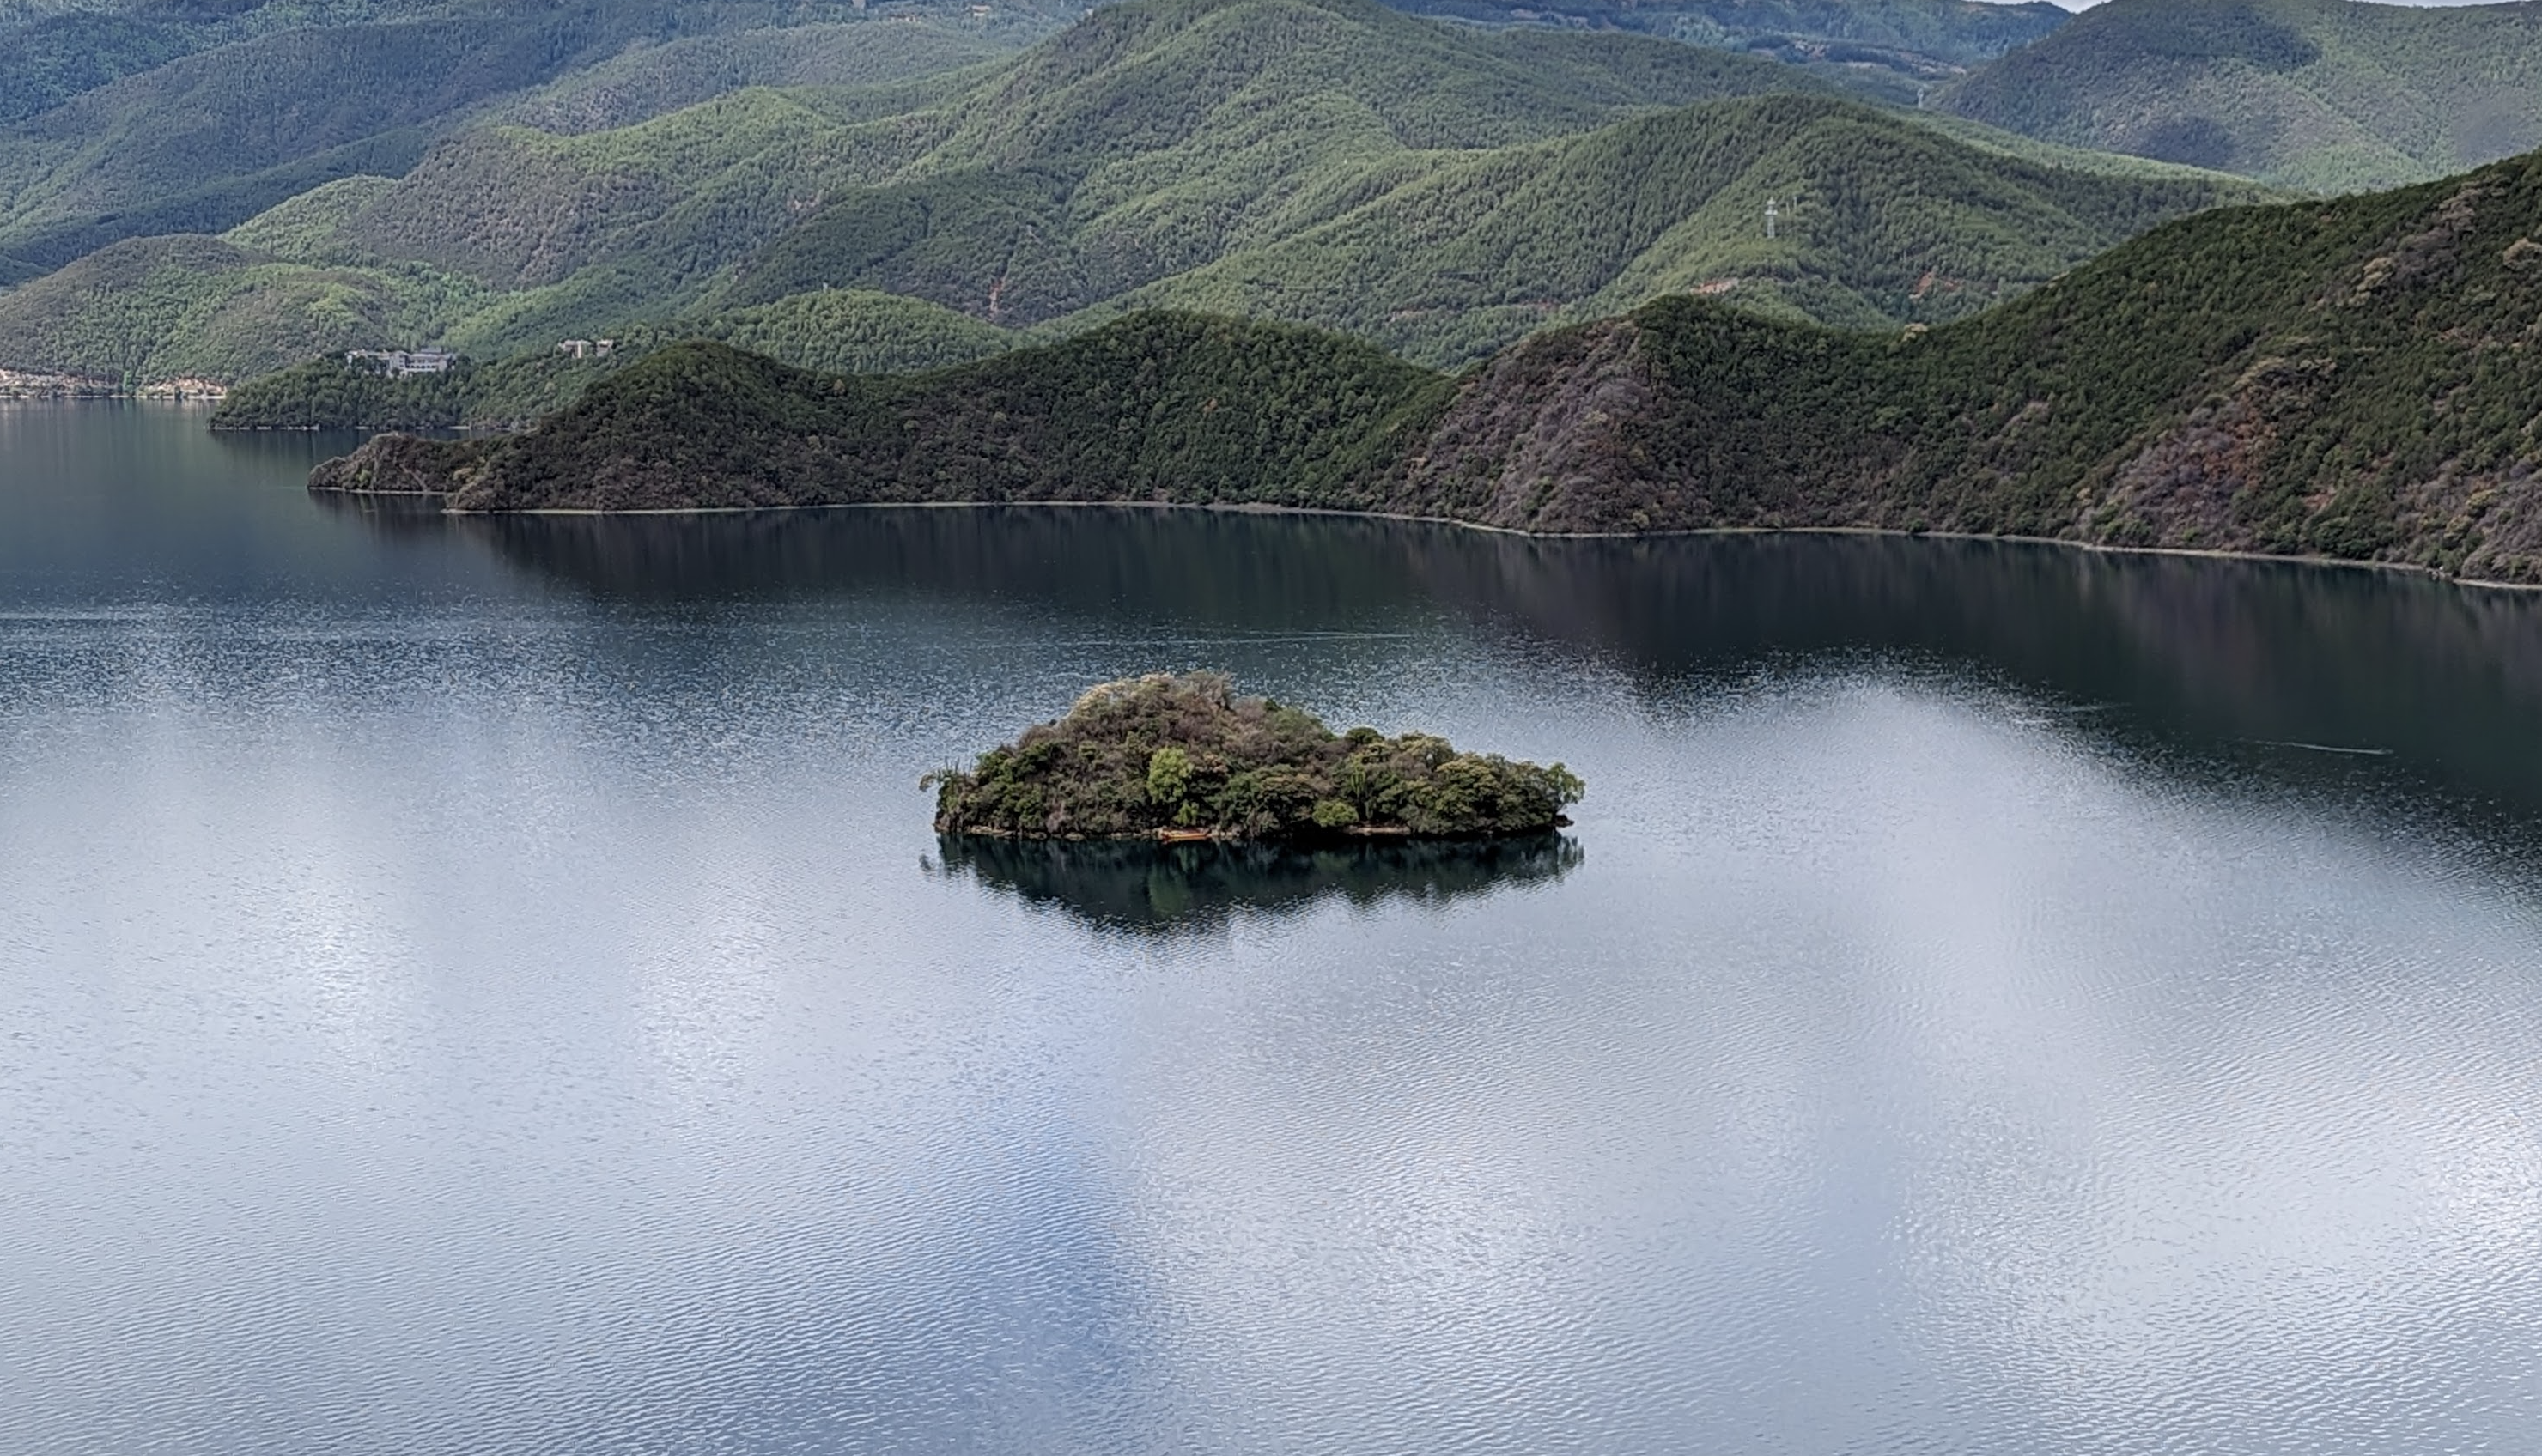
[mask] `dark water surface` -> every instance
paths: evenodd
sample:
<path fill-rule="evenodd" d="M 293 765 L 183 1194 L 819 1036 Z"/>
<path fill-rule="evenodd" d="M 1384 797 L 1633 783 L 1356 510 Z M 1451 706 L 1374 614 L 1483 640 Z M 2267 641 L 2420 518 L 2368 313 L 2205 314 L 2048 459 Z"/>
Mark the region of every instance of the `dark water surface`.
<path fill-rule="evenodd" d="M 676 520 L 462 521 L 311 501 L 299 478 L 337 440 L 212 437 L 176 409 L 0 406 L 0 1451 L 75 1453 L 1044 1451 L 2042 1453 L 2520 1453 L 2542 1448 L 2542 600 L 2364 573 L 1849 538 L 1554 544 L 1340 520 L 1098 511 L 874 512 Z M 1572 764 L 1592 789 L 1553 844 L 1324 854 L 937 844 L 917 780 L 1127 671 L 1210 664 L 1327 715 Z"/>

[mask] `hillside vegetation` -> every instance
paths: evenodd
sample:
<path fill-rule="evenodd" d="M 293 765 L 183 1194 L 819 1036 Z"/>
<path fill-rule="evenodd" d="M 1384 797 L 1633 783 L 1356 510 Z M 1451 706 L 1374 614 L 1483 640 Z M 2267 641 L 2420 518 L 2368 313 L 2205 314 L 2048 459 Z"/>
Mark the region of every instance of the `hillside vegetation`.
<path fill-rule="evenodd" d="M 1315 229 L 1230 256 L 1128 295 L 1116 307 L 1163 307 L 1291 319 L 1359 333 L 1429 364 L 1465 364 L 1545 326 L 1619 314 L 1665 293 L 1695 292 L 1779 317 L 1869 328 L 1957 318 L 2037 284 L 2145 228 L 2214 204 L 2254 200 L 2257 190 L 2208 176 L 2115 178 L 2028 163 L 1971 148 L 1867 107 L 1814 98 L 1779 97 L 1693 107 L 1565 141 L 1465 159 Z M 1775 238 L 1764 236 L 1767 202 L 1778 210 Z"/>
<path fill-rule="evenodd" d="M 680 320 L 666 325 L 637 326 L 623 340 L 646 348 L 693 338 L 721 342 L 804 369 L 839 374 L 878 374 L 928 370 L 975 360 L 1018 345 L 1019 334 L 918 299 L 873 292 L 842 289 L 794 295 L 769 304 Z"/>
<path fill-rule="evenodd" d="M 234 382 L 318 355 L 429 338 L 441 320 L 484 301 L 484 290 L 469 282 L 413 265 L 336 267 L 291 263 L 210 237 L 129 239 L 0 297 L 0 367 L 80 374 L 140 383 L 187 377 Z"/>
<path fill-rule="evenodd" d="M 917 38 L 921 26 L 877 22 L 814 28 L 802 49 L 741 36 L 766 33 L 775 10 L 698 0 L 531 0 L 503 5 L 344 0 L 338 3 L 192 6 L 136 1 L 96 11 L 43 18 L 0 35 L 0 273 L 22 276 L 61 265 L 112 242 L 144 235 L 220 232 L 309 187 L 356 173 L 402 176 L 440 139 L 503 101 L 636 119 L 647 100 L 674 107 L 726 87 L 807 77 L 904 76 L 977 61 L 1057 28 L 1030 0 L 1009 0 L 997 13 L 1020 18 L 1001 44 L 985 35 Z M 903 19 L 940 11 L 944 27 L 968 18 L 951 0 L 898 0 Z M 853 16 L 849 0 L 819 0 L 785 8 L 795 21 Z M 592 91 L 542 91 L 573 75 L 589 76 Z"/>
<path fill-rule="evenodd" d="M 1559 763 L 1547 768 L 1491 755 L 1459 753 L 1443 739 L 1414 732 L 1389 738 L 1368 727 L 1337 735 L 1312 713 L 1263 697 L 1237 694 L 1222 673 L 1150 674 L 1090 688 L 1061 719 L 1027 729 L 1014 743 L 989 751 L 970 770 L 949 769 L 927 777 L 937 794 L 936 830 L 940 835 L 1023 838 L 1110 838 L 1189 836 L 1231 839 L 1315 838 L 1375 835 L 1407 837 L 1465 837 L 1547 834 L 1566 823 L 1560 811 L 1583 796 L 1582 782 Z"/>
<path fill-rule="evenodd" d="M 817 375 L 711 342 L 663 347 L 591 387 L 577 402 L 526 434 L 459 445 L 397 439 L 351 459 L 325 477 L 338 488 L 391 491 L 453 489 L 460 509 L 749 507 L 820 503 L 1031 499 L 1320 503 L 1346 501 L 1388 468 L 1448 398 L 1450 381 L 1355 339 L 1292 326 L 1152 313 L 1134 317 L 1045 349 L 1018 350 L 933 374 L 855 377 Z"/>
<path fill-rule="evenodd" d="M 205 350 L 162 342 L 197 333 L 209 301 L 252 286 L 287 305 L 355 281 L 371 299 L 411 298 L 412 272 L 466 281 L 419 335 L 492 357 L 673 318 L 721 316 L 828 287 L 905 292 L 1009 326 L 1108 296 L 1076 282 L 1047 298 L 1028 280 L 1062 275 L 1090 256 L 1122 287 L 1150 279 L 1177 255 L 1212 256 L 1220 244 L 1171 238 L 1200 227 L 1242 238 L 1251 207 L 1266 228 L 1306 226 L 1422 164 L 1431 149 L 1552 136 L 1682 100 L 1767 89 L 1788 79 L 1780 67 L 1641 38 L 1547 36 L 1535 45 L 1412 20 L 1355 0 L 1143 1 L 1106 9 L 1054 44 L 988 74 L 936 83 L 907 72 L 962 58 L 956 47 L 889 38 L 925 28 L 886 23 L 797 28 L 807 47 L 763 47 L 750 32 L 642 45 L 594 66 L 550 37 L 468 84 L 487 93 L 534 71 L 582 68 L 566 80 L 493 104 L 487 116 L 554 120 L 565 134 L 488 120 L 433 142 L 423 129 L 362 132 L 374 115 L 290 129 L 292 145 L 361 132 L 360 139 L 243 185 L 221 181 L 162 195 L 143 224 L 231 225 L 255 275 L 225 264 L 184 299 L 164 288 L 138 298 L 69 280 L 17 305 L 28 334 L 90 348 L 77 367 L 113 371 L 136 357 L 204 357 Z M 415 27 L 460 23 L 439 19 L 277 34 L 99 89 L 30 126 L 92 130 L 135 90 L 187 97 L 189 125 L 247 125 L 309 88 L 243 51 L 292 45 L 303 67 L 340 68 L 348 46 L 375 58 L 343 72 L 343 84 L 398 94 L 411 111 L 440 103 L 378 77 Z M 898 277 L 811 275 L 772 288 L 767 267 L 734 284 L 742 263 L 795 226 L 855 216 L 876 188 L 932 220 L 925 245 L 900 261 L 941 286 L 892 288 Z M 634 124 L 585 133 L 581 121 L 743 74 L 751 61 L 807 65 L 861 36 L 905 78 L 885 85 L 744 89 Z M 1055 167 L 1077 216 L 1057 239 L 964 203 Z M 135 223 L 124 213 L 76 238 L 40 231 L 58 165 L 0 213 L 0 242 L 51 257 Z M 373 308 L 278 326 L 265 348 L 219 347 L 266 369 Z M 94 168 L 190 169 L 189 143 L 134 156 L 101 131 Z M 478 40 L 515 46 L 520 25 L 565 26 L 558 8 L 532 5 Z M 639 7 L 575 22 L 613 36 L 644 20 Z M 0 196 L 10 195 L 11 139 L 0 136 Z M 806 255 L 798 246 L 771 266 L 779 273 Z M 198 95 L 216 79 L 239 96 Z"/>
<path fill-rule="evenodd" d="M 249 288 L 285 310 L 353 286 L 371 303 L 276 327 L 265 348 L 171 346 L 201 331 L 203 298 L 56 286 L 28 300 L 17 336 L 78 341 L 91 352 L 60 367 L 124 368 L 132 357 L 291 364 L 288 348 L 392 315 L 413 332 L 381 342 L 439 341 L 486 358 L 544 351 L 564 336 L 725 335 L 824 368 L 907 355 L 847 348 L 823 357 L 775 335 L 723 334 L 713 323 L 828 292 L 890 293 L 968 316 L 986 328 L 1068 332 L 1149 306 L 1243 314 L 1356 329 L 1433 365 L 1464 362 L 1544 327 L 1613 313 L 1673 290 L 1711 289 L 1734 306 L 1853 327 L 1949 319 L 2031 285 L 2158 221 L 2261 192 L 2209 175 L 2063 150 L 1952 118 L 1947 136 L 1905 114 L 1843 102 L 1793 68 L 1635 36 L 1475 30 L 1405 17 L 1364 0 L 1126 0 L 1014 59 L 887 84 L 744 89 L 631 125 L 584 131 L 576 117 L 617 111 L 615 84 L 640 73 L 675 91 L 759 43 L 750 33 L 644 46 L 433 143 L 403 176 L 357 172 L 308 188 L 228 231 L 242 256 L 205 272 L 196 291 L 228 299 Z M 807 65 L 858 26 L 799 27 Z M 1778 238 L 1762 237 L 1766 198 L 1782 207 Z"/>
<path fill-rule="evenodd" d="M 2218 210 L 2161 228 L 2010 304 L 1944 327 L 1868 333 L 1790 324 L 1684 297 L 1528 341 L 1457 381 L 1308 329 L 1141 315 L 1079 338 L 924 376 L 849 380 L 810 375 L 706 344 L 666 349 L 593 388 L 580 402 L 524 435 L 449 447 L 388 437 L 312 477 L 317 488 L 440 490 L 468 510 L 1044 499 L 1271 504 L 1407 513 L 1550 533 L 1846 526 L 2031 536 L 2106 545 L 2289 553 L 2404 563 L 2490 581 L 2542 582 L 2542 153 L 2430 185 L 2328 201 Z"/>
<path fill-rule="evenodd" d="M 1401 10 L 1482 24 L 1628 31 L 1777 59 L 1853 89 L 1911 104 L 1930 86 L 2056 30 L 2069 14 L 2044 0 L 1988 4 L 1981 0 L 1560 0 L 1540 6 L 1514 6 L 1495 0 L 1390 0 Z"/>
<path fill-rule="evenodd" d="M 754 87 L 804 88 L 873 87 L 955 71 L 1011 54 L 1013 40 L 945 26 L 854 21 L 757 28 L 733 33 L 685 36 L 629 50 L 506 102 L 488 119 L 557 135 L 576 135 L 622 127 Z"/>
<path fill-rule="evenodd" d="M 1509 354 L 1471 383 L 1381 501 L 1537 530 L 1852 526 L 2046 537 L 2117 546 L 2288 553 L 2406 563 L 2487 580 L 2542 579 L 2542 154 L 2448 182 L 2330 202 L 2219 211 L 2155 232 L 2004 308 L 1924 333 L 1863 334 L 1778 327 L 1681 299 Z M 1585 406 L 1609 420 L 1552 428 Z"/>
<path fill-rule="evenodd" d="M 956 94 L 914 96 L 914 109 L 881 115 L 859 95 L 748 92 L 627 129 L 566 138 L 516 128 L 476 130 L 441 147 L 344 232 L 375 255 L 432 261 L 503 289 L 530 291 L 520 318 L 474 321 L 456 335 L 488 346 L 569 319 L 598 320 L 751 305 L 828 285 L 913 294 L 1010 327 L 1047 321 L 1258 241 L 1320 223 L 1464 150 L 1546 139 L 1695 100 L 1771 91 L 1796 79 L 1780 67 L 1629 36 L 1499 36 L 1409 20 L 1362 0 L 1139 0 L 1109 8 Z"/>
<path fill-rule="evenodd" d="M 255 379 L 229 392 L 208 422 L 213 429 L 362 429 L 513 428 L 573 403 L 591 383 L 634 358 L 586 358 L 550 354 L 491 361 L 462 360 L 446 372 L 392 378 L 376 365 L 333 356 Z"/>
<path fill-rule="evenodd" d="M 2343 191 L 2420 182 L 2542 146 L 2542 3 L 2422 8 L 2342 0 L 2113 0 L 1933 96 L 1932 106 L 2035 137 L 2228 171 L 2313 191 Z"/>
<path fill-rule="evenodd" d="M 189 54 L 283 29 L 376 21 L 432 9 L 431 0 L 14 0 L 0 6 L 0 124 L 36 115 L 88 91 Z"/>
<path fill-rule="evenodd" d="M 487 97 L 544 82 L 577 62 L 597 59 L 650 28 L 641 6 L 556 8 L 282 32 L 206 51 L 98 87 L 18 124 L 0 147 L 0 252 L 38 266 L 53 267 L 118 239 L 153 233 L 218 232 L 313 184 L 355 171 L 403 174 L 429 144 L 432 124 Z"/>
<path fill-rule="evenodd" d="M 606 359 L 543 352 L 486 361 L 464 359 L 448 373 L 391 378 L 376 368 L 332 356 L 252 379 L 234 389 L 209 420 L 214 429 L 518 427 L 574 402 L 589 384 L 676 338 L 662 330 L 644 327 L 613 341 L 616 349 Z M 795 366 L 836 373 L 886 373 L 932 369 L 966 362 L 1014 346 L 1013 334 L 913 299 L 842 291 L 801 296 L 766 306 L 683 323 L 677 337 L 723 341 Z"/>

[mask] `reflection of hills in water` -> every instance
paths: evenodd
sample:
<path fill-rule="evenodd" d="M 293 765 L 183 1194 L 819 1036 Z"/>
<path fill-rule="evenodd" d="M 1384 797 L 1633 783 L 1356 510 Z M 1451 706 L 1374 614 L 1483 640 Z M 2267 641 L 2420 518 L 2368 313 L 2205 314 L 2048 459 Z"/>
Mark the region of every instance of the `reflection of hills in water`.
<path fill-rule="evenodd" d="M 869 508 L 665 516 L 493 516 L 450 518 L 518 564 L 608 597 L 641 600 L 783 599 L 880 591 L 1043 603 L 1077 616 L 1127 616 L 1292 629 L 1341 616 L 1393 616 L 1425 595 L 1404 573 L 1404 534 L 1393 524 L 1344 518 L 1076 505 L 1072 507 Z"/>
<path fill-rule="evenodd" d="M 1054 905 L 1095 924 L 1153 930 L 1217 923 L 1234 911 L 1295 912 L 1334 897 L 1362 907 L 1396 898 L 1434 906 L 1484 895 L 1502 887 L 1557 880 L 1582 863 L 1583 850 L 1568 837 L 1548 835 L 1497 840 L 1439 840 L 1290 846 L 1242 843 L 1162 844 L 1150 840 L 1027 841 L 950 837 L 940 840 L 942 871 L 967 874 L 983 885 L 1014 893 L 1029 903 Z"/>
<path fill-rule="evenodd" d="M 2383 753 L 2425 778 L 2525 814 L 2542 813 L 2542 756 L 2532 751 L 2542 712 L 2542 594 L 2460 587 L 2415 574 L 2296 563 L 2111 553 L 2031 544 L 1793 535 L 1688 541 L 1493 542 L 1490 555 L 1431 556 L 1429 586 L 1449 600 L 1485 601 L 1536 632 L 1616 658 L 1654 685 L 1781 655 L 1887 651 L 1981 671 L 2025 690 L 2100 705 L 2177 742 L 2233 746 L 2303 745 Z M 2343 772 L 2340 764 L 2287 759 L 2285 773 Z"/>
<path fill-rule="evenodd" d="M 1392 627 L 1442 607 L 1599 654 L 1660 692 L 1774 658 L 1868 652 L 1907 654 L 2069 700 L 2111 704 L 2131 721 L 2190 744 L 2302 744 L 2384 751 L 2409 773 L 2520 816 L 2542 815 L 2542 757 L 2531 750 L 2542 712 L 2542 594 L 2461 589 L 2416 575 L 2294 564 L 2111 554 L 2024 544 L 1792 535 L 1560 542 L 1361 519 L 1136 509 L 1020 508 L 841 511 L 672 518 L 471 518 L 458 523 L 516 563 L 611 597 L 796 597 L 875 593 L 1006 603 L 1084 622 L 1185 622 L 1202 629 L 1272 632 Z M 2288 753 L 2279 771 L 2297 776 L 2337 769 Z"/>

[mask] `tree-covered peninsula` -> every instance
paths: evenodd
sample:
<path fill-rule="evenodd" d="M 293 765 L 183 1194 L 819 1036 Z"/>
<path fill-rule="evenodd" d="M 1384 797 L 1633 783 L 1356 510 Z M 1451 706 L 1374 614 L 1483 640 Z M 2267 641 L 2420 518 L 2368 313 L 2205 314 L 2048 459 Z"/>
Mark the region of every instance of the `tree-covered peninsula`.
<path fill-rule="evenodd" d="M 463 358 L 447 372 L 397 377 L 357 360 L 333 355 L 253 379 L 233 389 L 208 421 L 213 429 L 507 429 L 523 427 L 578 399 L 591 382 L 669 342 L 710 339 L 810 370 L 849 374 L 928 370 L 969 361 L 1014 346 L 1015 334 L 921 300 L 835 289 L 724 314 L 622 329 L 607 353 L 593 358 L 553 349 L 488 360 Z"/>
<path fill-rule="evenodd" d="M 450 444 L 386 437 L 312 476 L 315 489 L 441 491 L 458 511 L 621 510 L 939 502 L 1070 501 L 1335 509 L 1437 518 L 1536 533 L 1863 528 L 2037 538 L 2105 546 L 2301 555 L 2413 565 L 2471 580 L 2542 584 L 2542 153 L 2441 182 L 2325 201 L 2216 210 L 2155 230 L 2021 299 L 1932 329 L 1843 331 L 1762 318 L 1679 295 L 1617 319 L 1542 334 L 1452 379 L 1352 339 L 1302 328 L 1171 314 L 1139 315 L 1068 340 L 918 376 L 816 376 L 710 343 L 670 346 L 595 385 L 578 402 L 519 436 Z"/>
<path fill-rule="evenodd" d="M 1238 694 L 1221 673 L 1154 674 L 1097 686 L 1084 692 L 1062 719 L 1028 729 L 1015 743 L 988 752 L 970 770 L 946 769 L 925 780 L 937 794 L 936 831 L 942 835 L 1029 838 L 1207 837 L 1229 839 L 1292 839 L 1348 836 L 1472 837 L 1542 834 L 1567 823 L 1561 811 L 1582 796 L 1583 783 L 1560 764 L 1545 767 L 1489 755 L 1460 753 L 1440 738 L 1415 733 L 1389 738 L 1369 727 L 1337 735 L 1311 713 L 1262 697 Z"/>

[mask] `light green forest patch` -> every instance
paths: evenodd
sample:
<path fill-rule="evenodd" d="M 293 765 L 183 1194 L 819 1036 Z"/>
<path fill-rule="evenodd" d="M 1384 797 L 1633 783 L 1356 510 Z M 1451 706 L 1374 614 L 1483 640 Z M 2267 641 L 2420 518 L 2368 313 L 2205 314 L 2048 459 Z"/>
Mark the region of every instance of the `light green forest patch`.
<path fill-rule="evenodd" d="M 1161 307 L 1285 318 L 1360 333 L 1430 364 L 1463 364 L 1545 326 L 1619 313 L 1666 293 L 1694 292 L 1773 313 L 1867 328 L 1957 318 L 2043 281 L 2144 228 L 2209 205 L 2258 200 L 2259 189 L 2206 175 L 2124 180 L 2022 163 L 1963 146 L 1896 117 L 1846 102 L 1779 98 L 1712 104 L 1605 129 L 1580 138 L 1463 160 L 1322 226 L 1134 292 L 1101 312 Z M 1775 237 L 1766 237 L 1767 203 L 1776 208 Z"/>
<path fill-rule="evenodd" d="M 2527 3 L 2424 9 L 2345 0 L 2110 0 L 2050 36 L 1933 95 L 1934 107 L 2043 139 L 2232 171 L 2291 187 L 2330 192 L 2416 182 L 2542 145 L 2542 6 Z"/>
<path fill-rule="evenodd" d="M 1992 4 L 1982 0 L 1554 0 L 1526 8 L 1485 0 L 1401 0 L 1400 9 L 1481 25 L 1620 30 L 1776 59 L 1861 95 L 1911 106 L 1934 86 L 2052 32 L 2068 20 L 2068 12 L 2044 0 Z"/>
<path fill-rule="evenodd" d="M 490 119 L 566 136 L 619 128 L 752 87 L 859 88 L 883 86 L 983 64 L 1012 53 L 1012 44 L 987 35 L 933 25 L 836 22 L 681 37 L 636 47 L 530 92 L 498 109 Z"/>
<path fill-rule="evenodd" d="M 14 367 L 90 374 L 144 383 L 183 377 L 234 381 L 318 355 L 429 338 L 442 321 L 483 303 L 483 290 L 465 280 L 412 264 L 337 268 L 290 262 L 210 238 L 180 237 L 119 242 L 37 281 L 0 295 L 0 356 Z"/>
<path fill-rule="evenodd" d="M 401 176 L 438 140 L 513 104 L 598 107 L 636 120 L 649 99 L 674 107 L 732 86 L 864 72 L 901 78 L 975 62 L 1052 32 L 1081 9 L 1038 0 L 1005 0 L 985 22 L 952 0 L 894 0 L 893 17 L 857 20 L 850 0 L 802 0 L 782 18 L 813 22 L 800 48 L 784 43 L 775 9 L 703 0 L 614 0 L 606 5 L 535 2 L 494 7 L 458 0 L 200 8 L 131 1 L 31 23 L 98 63 L 74 77 L 54 66 L 41 104 L 0 119 L 0 278 L 50 268 L 118 239 L 153 234 L 223 231 L 306 188 L 355 173 Z M 37 67 L 41 47 L 0 24 L 0 96 L 30 97 L 42 88 L 12 80 L 11 66 Z M 156 49 L 114 59 L 123 26 L 184 36 L 183 54 L 145 65 Z M 596 92 L 543 95 L 542 87 L 590 72 Z M 762 38 L 717 46 L 734 30 Z"/>
<path fill-rule="evenodd" d="M 262 252 L 289 261 L 322 262 L 359 252 L 346 247 L 345 225 L 396 187 L 396 179 L 357 175 L 323 184 L 293 196 L 221 235 L 223 240 L 248 251 Z"/>

